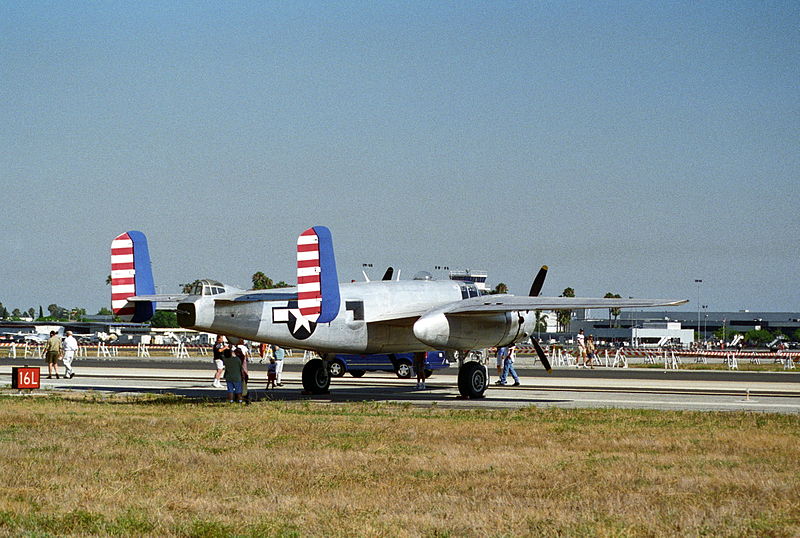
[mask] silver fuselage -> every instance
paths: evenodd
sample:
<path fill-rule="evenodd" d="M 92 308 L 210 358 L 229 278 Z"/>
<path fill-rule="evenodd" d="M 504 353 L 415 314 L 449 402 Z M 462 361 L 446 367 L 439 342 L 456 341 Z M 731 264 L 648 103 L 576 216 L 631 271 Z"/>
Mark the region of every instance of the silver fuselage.
<path fill-rule="evenodd" d="M 420 316 L 443 305 L 451 304 L 475 293 L 474 286 L 452 281 L 403 280 L 346 283 L 339 285 L 340 303 L 338 315 L 331 323 L 309 324 L 298 318 L 287 296 L 296 293 L 296 288 L 274 290 L 278 295 L 267 300 L 238 301 L 236 296 L 189 296 L 178 305 L 179 321 L 183 327 L 255 341 L 272 343 L 289 348 L 314 350 L 320 353 L 388 353 L 452 349 L 467 350 L 507 344 L 531 335 L 534 319 L 532 312 L 506 312 L 472 318 L 468 316 L 446 320 L 446 327 L 427 332 L 421 342 L 419 328 L 416 335 L 414 326 Z"/>

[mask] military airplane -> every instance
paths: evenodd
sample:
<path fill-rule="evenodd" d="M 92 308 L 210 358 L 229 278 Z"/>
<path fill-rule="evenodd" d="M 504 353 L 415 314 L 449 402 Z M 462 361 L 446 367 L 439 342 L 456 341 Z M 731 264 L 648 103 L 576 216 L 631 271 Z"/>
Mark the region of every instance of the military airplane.
<path fill-rule="evenodd" d="M 681 305 L 687 300 L 668 300 L 539 297 L 547 271 L 544 265 L 535 277 L 528 296 L 498 295 L 481 295 L 474 283 L 434 280 L 425 271 L 411 280 L 392 280 L 391 273 L 379 281 L 338 283 L 331 233 L 325 226 L 314 226 L 301 233 L 297 242 L 297 287 L 268 290 L 243 290 L 212 280 L 200 280 L 188 294 L 155 295 L 146 236 L 138 231 L 125 232 L 113 240 L 111 250 L 112 308 L 115 314 L 126 320 L 141 322 L 151 318 L 156 308 L 175 308 L 180 327 L 225 335 L 230 340 L 244 339 L 317 352 L 323 358 L 308 360 L 302 371 L 303 388 L 310 393 L 319 394 L 328 392 L 330 381 L 327 361 L 337 353 L 355 354 L 424 352 L 435 350 L 459 351 L 459 357 L 468 357 L 467 351 L 507 345 L 528 339 L 534 333 L 535 310 L 570 310 L 580 308 L 637 308 Z M 460 359 L 457 387 L 463 397 L 478 398 L 483 396 L 490 381 L 486 366 L 477 361 Z M 550 372 L 550 364 L 536 339 L 531 340 L 543 365 Z"/>

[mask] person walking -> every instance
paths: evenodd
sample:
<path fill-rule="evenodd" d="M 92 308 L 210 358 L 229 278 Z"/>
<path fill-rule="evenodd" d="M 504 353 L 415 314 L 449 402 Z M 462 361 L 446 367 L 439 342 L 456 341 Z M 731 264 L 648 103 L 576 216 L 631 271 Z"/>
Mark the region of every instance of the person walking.
<path fill-rule="evenodd" d="M 74 337 L 72 331 L 66 331 L 66 337 L 63 342 L 63 357 L 62 361 L 65 368 L 64 378 L 70 379 L 74 377 L 74 372 L 72 368 L 72 363 L 78 350 L 78 345 L 77 341 Z"/>
<path fill-rule="evenodd" d="M 279 346 L 273 345 L 272 347 L 273 355 L 275 359 L 276 367 L 276 382 L 277 386 L 283 386 L 282 379 L 282 374 L 284 363 L 285 354 L 285 350 Z"/>
<path fill-rule="evenodd" d="M 596 344 L 595 346 L 593 335 L 588 335 L 586 342 L 586 347 L 587 359 L 586 364 L 592 369 L 594 369 L 593 361 L 596 355 Z"/>
<path fill-rule="evenodd" d="M 513 386 L 520 386 L 521 384 L 518 376 L 513 365 L 516 355 L 516 348 L 514 344 L 511 344 L 507 349 L 505 358 L 504 359 L 504 370 L 501 379 L 502 385 L 506 385 L 509 374 L 514 380 Z"/>
<path fill-rule="evenodd" d="M 222 388 L 221 379 L 223 374 L 224 368 L 223 354 L 226 349 L 229 349 L 227 343 L 225 343 L 222 335 L 218 335 L 215 343 L 213 347 L 213 360 L 216 370 L 212 386 L 218 388 Z"/>
<path fill-rule="evenodd" d="M 586 368 L 586 361 L 587 357 L 585 337 L 583 329 L 580 329 L 576 337 L 576 368 Z"/>
<path fill-rule="evenodd" d="M 48 365 L 48 379 L 52 378 L 54 372 L 57 380 L 59 377 L 57 363 L 62 354 L 62 343 L 61 338 L 57 335 L 56 331 L 51 331 L 50 336 L 46 343 L 43 351 Z"/>
<path fill-rule="evenodd" d="M 505 361 L 508 351 L 508 347 L 502 346 L 497 348 L 496 355 L 496 359 L 498 368 L 499 380 L 494 383 L 497 385 L 506 385 Z"/>

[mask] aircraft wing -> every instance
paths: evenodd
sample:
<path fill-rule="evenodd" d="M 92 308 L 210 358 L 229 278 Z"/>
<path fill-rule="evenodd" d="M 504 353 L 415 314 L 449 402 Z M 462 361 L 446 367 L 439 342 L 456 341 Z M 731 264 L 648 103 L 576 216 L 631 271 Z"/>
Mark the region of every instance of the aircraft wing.
<path fill-rule="evenodd" d="M 622 299 L 600 298 L 560 297 L 540 297 L 504 295 L 489 295 L 457 301 L 436 309 L 436 311 L 447 314 L 461 314 L 465 315 L 476 314 L 496 313 L 514 311 L 547 310 L 569 310 L 585 308 L 589 309 L 612 308 L 646 308 L 651 307 L 674 306 L 685 304 L 689 300 L 653 299 Z"/>

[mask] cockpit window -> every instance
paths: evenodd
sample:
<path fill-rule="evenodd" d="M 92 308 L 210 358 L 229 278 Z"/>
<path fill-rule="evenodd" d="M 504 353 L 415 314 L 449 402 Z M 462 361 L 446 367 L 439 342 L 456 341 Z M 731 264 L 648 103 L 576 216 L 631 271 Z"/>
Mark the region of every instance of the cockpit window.
<path fill-rule="evenodd" d="M 479 296 L 479 294 L 477 288 L 474 284 L 471 284 L 467 286 L 469 295 L 469 297 L 475 297 Z"/>

